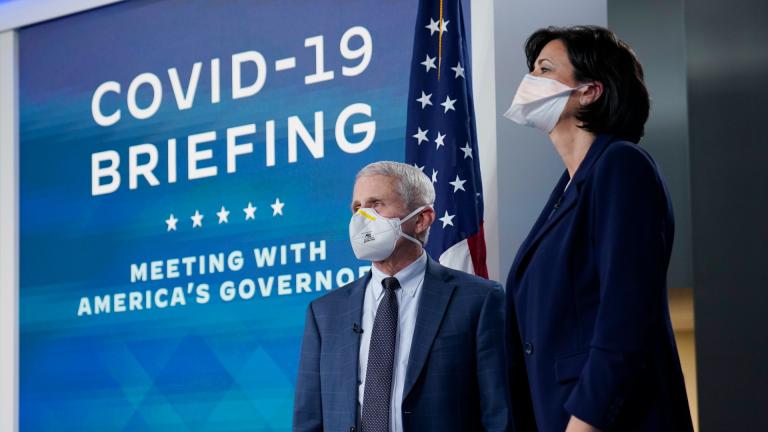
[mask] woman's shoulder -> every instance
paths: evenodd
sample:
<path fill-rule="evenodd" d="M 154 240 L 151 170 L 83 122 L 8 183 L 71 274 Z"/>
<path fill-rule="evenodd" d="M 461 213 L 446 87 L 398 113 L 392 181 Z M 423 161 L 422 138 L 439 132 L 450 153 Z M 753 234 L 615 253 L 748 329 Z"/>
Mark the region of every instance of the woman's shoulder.
<path fill-rule="evenodd" d="M 634 199 L 643 199 L 650 202 L 651 197 L 664 197 L 667 193 L 663 178 L 656 163 L 648 152 L 635 143 L 627 141 L 615 141 L 608 146 L 594 166 L 589 187 L 593 194 L 600 196 L 600 201 L 609 196 L 613 201 L 621 196 L 630 195 Z"/>
<path fill-rule="evenodd" d="M 609 144 L 595 165 L 595 174 L 599 176 L 602 175 L 607 175 L 611 176 L 616 175 L 623 177 L 627 175 L 647 173 L 648 174 L 657 174 L 657 167 L 655 162 L 651 155 L 643 148 L 639 145 L 633 142 L 621 140 L 616 140 Z"/>

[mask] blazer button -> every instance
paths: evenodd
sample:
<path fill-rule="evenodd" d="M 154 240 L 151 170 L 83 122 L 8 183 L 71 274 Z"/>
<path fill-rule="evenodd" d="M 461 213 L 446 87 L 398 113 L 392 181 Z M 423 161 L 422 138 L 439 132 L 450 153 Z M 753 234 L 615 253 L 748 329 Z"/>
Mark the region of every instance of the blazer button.
<path fill-rule="evenodd" d="M 531 343 L 525 343 L 524 347 L 524 351 L 526 355 L 530 355 L 529 356 L 533 354 L 534 347 L 533 346 Z"/>

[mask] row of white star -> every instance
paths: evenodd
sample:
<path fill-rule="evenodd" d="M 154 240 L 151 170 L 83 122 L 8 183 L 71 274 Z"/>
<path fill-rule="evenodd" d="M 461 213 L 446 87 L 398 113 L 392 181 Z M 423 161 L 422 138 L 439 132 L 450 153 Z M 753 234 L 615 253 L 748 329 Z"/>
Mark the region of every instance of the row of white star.
<path fill-rule="evenodd" d="M 441 30 L 445 33 L 449 31 L 447 27 L 451 20 L 442 20 L 442 26 L 440 20 L 437 21 L 430 17 L 430 23 L 424 27 L 430 30 L 430 36 L 434 35 L 435 32 L 439 32 Z"/>
<path fill-rule="evenodd" d="M 468 181 L 460 179 L 458 173 L 455 180 L 448 183 L 454 187 L 454 194 L 460 190 L 465 191 L 464 184 Z M 437 182 L 438 170 L 432 169 L 431 180 L 433 184 Z M 425 166 L 420 166 L 414 162 L 414 166 L 424 172 Z"/>
<path fill-rule="evenodd" d="M 420 146 L 423 141 L 429 142 L 427 135 L 430 129 L 422 130 L 419 126 L 416 134 L 412 135 L 412 137 L 418 140 L 417 145 Z M 434 141 L 436 145 L 436 150 L 439 150 L 440 146 L 445 146 L 444 140 L 446 135 L 438 131 Z M 466 141 L 465 147 L 459 149 L 464 152 L 464 159 L 468 158 L 473 158 L 472 149 Z"/>
<path fill-rule="evenodd" d="M 222 205 L 220 210 L 215 213 L 218 217 L 218 224 L 225 224 L 229 222 L 230 211 L 228 210 Z M 248 202 L 248 206 L 242 209 L 245 214 L 244 220 L 255 220 L 255 212 L 257 211 L 257 207 L 253 206 L 252 202 Z M 273 209 L 273 217 L 278 216 L 283 216 L 283 208 L 285 203 L 281 202 L 279 198 L 276 198 L 275 202 L 269 206 Z M 195 214 L 190 217 L 192 221 L 192 228 L 202 227 L 203 220 L 205 216 L 197 210 L 195 210 Z M 165 220 L 168 232 L 177 230 L 177 224 L 180 220 L 171 213 L 169 218 Z"/>
<path fill-rule="evenodd" d="M 432 94 L 426 94 L 423 90 L 421 93 L 421 97 L 416 99 L 417 102 L 421 103 L 421 108 L 424 109 L 427 105 L 431 106 L 433 105 L 431 101 Z M 444 107 L 444 114 L 451 110 L 455 111 L 455 104 L 458 99 L 451 99 L 448 94 L 445 101 L 439 104 Z"/>
<path fill-rule="evenodd" d="M 425 72 L 428 73 L 432 69 L 438 69 L 434 62 L 437 60 L 437 56 L 433 57 L 429 56 L 427 53 L 424 61 L 419 63 L 425 67 Z M 465 78 L 464 70 L 465 70 L 459 61 L 456 66 L 451 68 L 449 68 L 455 72 L 454 78 L 456 79 L 460 77 Z"/>

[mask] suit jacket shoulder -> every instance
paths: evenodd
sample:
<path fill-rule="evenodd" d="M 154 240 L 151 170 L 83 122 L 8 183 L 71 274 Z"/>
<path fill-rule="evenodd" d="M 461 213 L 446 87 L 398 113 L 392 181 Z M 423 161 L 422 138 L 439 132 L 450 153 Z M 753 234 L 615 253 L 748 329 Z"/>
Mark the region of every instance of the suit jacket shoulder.
<path fill-rule="evenodd" d="M 436 262 L 433 262 L 435 272 L 444 274 L 444 281 L 456 284 L 459 289 L 464 290 L 479 290 L 483 292 L 491 292 L 497 290 L 502 290 L 501 285 L 497 282 L 464 272 L 446 267 Z"/>
<path fill-rule="evenodd" d="M 309 305 L 314 309 L 322 309 L 346 300 L 351 294 L 353 290 L 360 289 L 364 289 L 370 274 L 370 271 L 369 274 L 353 281 L 341 287 L 332 290 L 313 300 Z"/>

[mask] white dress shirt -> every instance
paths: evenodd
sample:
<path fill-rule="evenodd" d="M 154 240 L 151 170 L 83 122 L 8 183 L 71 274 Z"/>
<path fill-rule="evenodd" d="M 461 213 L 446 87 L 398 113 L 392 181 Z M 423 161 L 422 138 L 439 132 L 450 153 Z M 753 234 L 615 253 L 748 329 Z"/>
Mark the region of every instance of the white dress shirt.
<path fill-rule="evenodd" d="M 403 432 L 401 407 L 403 396 L 405 378 L 415 326 L 421 289 L 426 269 L 427 255 L 424 251 L 419 258 L 395 275 L 401 287 L 396 293 L 398 304 L 399 321 L 396 335 L 395 356 L 393 368 L 392 390 L 390 410 L 390 426 L 391 432 Z M 364 403 L 364 392 L 369 350 L 376 311 L 384 293 L 381 281 L 388 276 L 372 265 L 372 275 L 365 293 L 363 308 L 361 343 L 359 353 L 359 376 L 358 401 L 360 410 Z"/>

